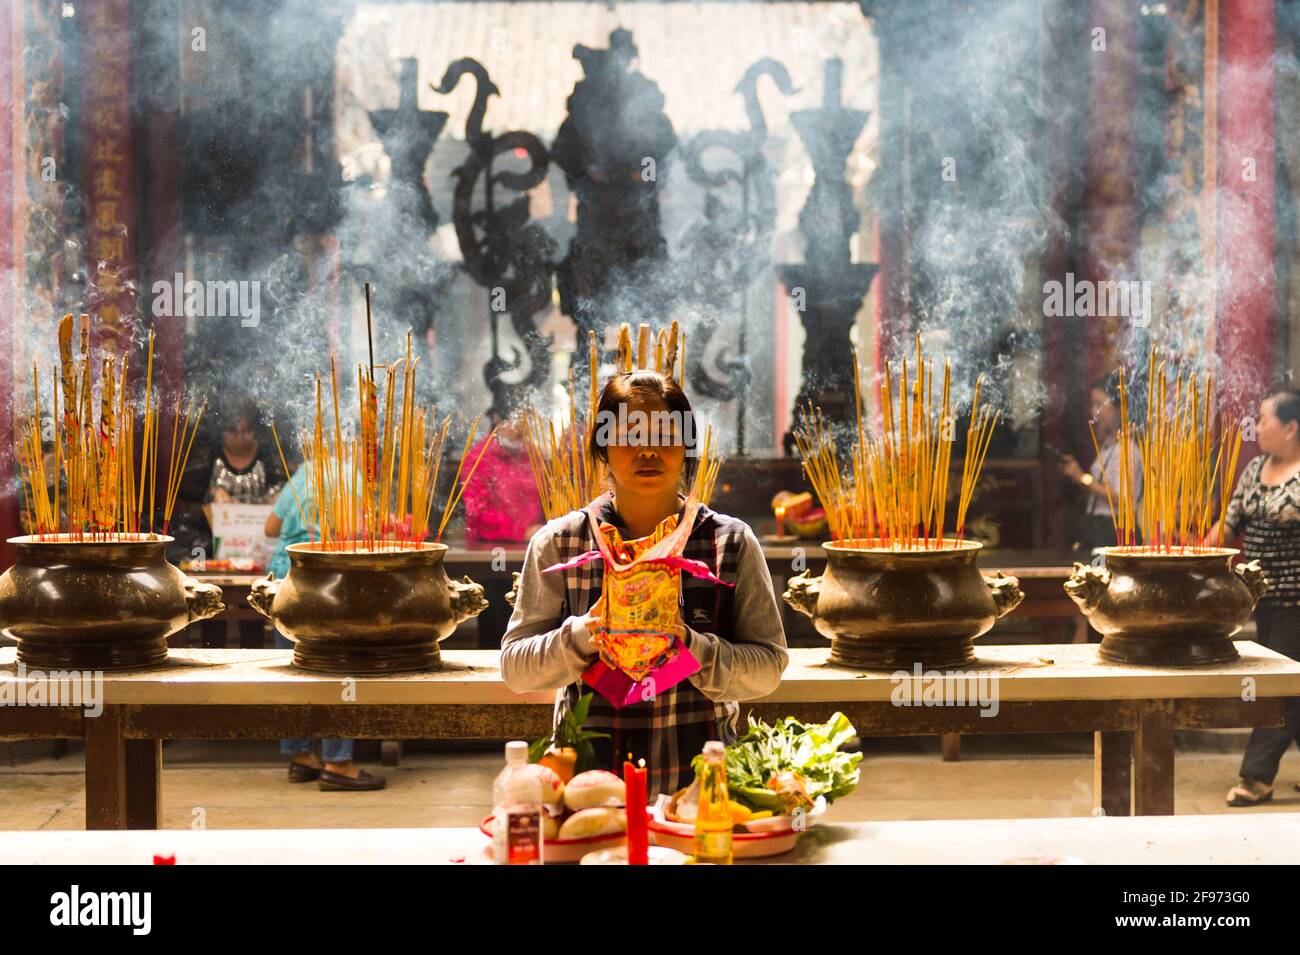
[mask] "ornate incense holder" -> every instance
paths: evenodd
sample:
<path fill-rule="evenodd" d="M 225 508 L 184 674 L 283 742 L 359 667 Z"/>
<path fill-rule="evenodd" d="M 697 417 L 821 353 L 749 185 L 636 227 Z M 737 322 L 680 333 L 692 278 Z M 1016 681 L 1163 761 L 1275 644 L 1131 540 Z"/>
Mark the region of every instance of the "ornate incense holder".
<path fill-rule="evenodd" d="M 1243 627 L 1268 585 L 1257 560 L 1233 567 L 1232 560 L 1240 551 L 1228 548 L 1204 548 L 1185 553 L 1158 552 L 1142 547 L 1113 547 L 1103 549 L 1105 567 L 1093 567 L 1077 563 L 1063 587 L 1095 628 L 1104 635 L 1099 650 L 1101 658 L 1112 662 L 1143 665 L 1192 666 L 1228 662 L 1239 658 L 1231 637 Z"/>
<path fill-rule="evenodd" d="M 315 542 L 289 546 L 290 571 L 282 581 L 269 576 L 255 583 L 249 597 L 250 606 L 272 620 L 279 632 L 295 643 L 293 664 L 307 670 L 354 675 L 433 670 L 440 665 L 439 644 L 462 622 L 487 608 L 482 586 L 465 577 L 460 581 L 449 580 L 442 566 L 448 546 L 438 543 L 383 545 L 374 551 L 331 550 Z"/>
<path fill-rule="evenodd" d="M 830 663 L 860 669 L 909 669 L 918 664 L 927 669 L 958 666 L 974 661 L 973 642 L 1024 599 L 1017 578 L 1008 576 L 983 577 L 976 561 L 982 545 L 973 541 L 948 542 L 942 549 L 892 549 L 872 540 L 853 540 L 824 544 L 828 562 L 825 574 L 812 578 L 807 571 L 791 579 L 783 597 L 790 606 L 810 617 L 818 631 L 831 640 Z"/>
<path fill-rule="evenodd" d="M 17 641 L 18 660 L 33 669 L 127 670 L 160 666 L 167 658 L 167 638 L 193 622 L 212 617 L 224 611 L 221 588 L 189 578 L 163 557 L 170 536 L 128 535 L 109 541 L 75 540 L 65 534 L 10 539 L 18 553 L 17 563 L 0 577 L 0 630 Z"/>

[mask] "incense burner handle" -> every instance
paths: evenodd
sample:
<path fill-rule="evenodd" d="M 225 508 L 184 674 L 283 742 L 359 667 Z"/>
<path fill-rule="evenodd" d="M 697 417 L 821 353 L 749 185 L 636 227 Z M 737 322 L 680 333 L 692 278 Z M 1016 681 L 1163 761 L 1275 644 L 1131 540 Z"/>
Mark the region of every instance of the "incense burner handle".
<path fill-rule="evenodd" d="M 1016 576 L 1004 575 L 1000 571 L 991 577 L 987 576 L 983 578 L 992 595 L 996 608 L 996 616 L 1000 618 L 1006 615 L 1019 606 L 1025 596 L 1019 585 L 1019 580 Z"/>
<path fill-rule="evenodd" d="M 182 581 L 185 593 L 189 623 L 208 619 L 222 613 L 225 609 L 221 588 L 214 584 L 201 582 L 185 574 Z"/>
<path fill-rule="evenodd" d="M 1064 584 L 1065 591 L 1085 615 L 1091 615 L 1096 610 L 1111 581 L 1111 571 L 1105 567 L 1097 567 L 1075 562 L 1073 572 Z"/>
<path fill-rule="evenodd" d="M 488 602 L 483 596 L 483 587 L 466 575 L 459 581 L 447 579 L 450 607 L 456 623 L 477 615 L 487 608 Z"/>
<path fill-rule="evenodd" d="M 821 576 L 813 577 L 807 569 L 800 574 L 788 579 L 788 586 L 782 596 L 786 603 L 795 610 L 811 618 L 814 616 L 819 596 L 822 580 Z"/>
<path fill-rule="evenodd" d="M 266 577 L 254 582 L 247 599 L 250 606 L 259 613 L 271 619 L 271 608 L 279 587 L 280 581 L 276 580 L 273 573 L 268 573 Z"/>
<path fill-rule="evenodd" d="M 511 577 L 511 587 L 505 596 L 505 600 L 509 606 L 513 608 L 516 600 L 521 578 L 521 572 L 512 572 Z"/>
<path fill-rule="evenodd" d="M 1269 587 L 1269 583 L 1257 559 L 1248 562 L 1235 565 L 1234 570 L 1250 592 L 1252 597 L 1252 606 L 1257 603 Z"/>

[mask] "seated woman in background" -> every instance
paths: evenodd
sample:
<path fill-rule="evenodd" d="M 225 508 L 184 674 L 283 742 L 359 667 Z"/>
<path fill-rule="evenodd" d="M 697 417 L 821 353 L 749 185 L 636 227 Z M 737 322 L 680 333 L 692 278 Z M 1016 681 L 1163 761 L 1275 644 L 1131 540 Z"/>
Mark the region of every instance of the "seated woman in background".
<path fill-rule="evenodd" d="M 219 435 L 207 457 L 208 479 L 203 498 L 203 511 L 211 536 L 212 504 L 216 502 L 232 502 L 250 504 L 272 504 L 287 479 L 277 451 L 272 442 L 258 439 L 262 418 L 259 407 L 247 396 L 232 396 L 219 409 L 216 423 Z M 258 621 L 240 620 L 239 624 L 240 646 L 244 648 L 259 648 L 264 646 L 265 623 Z M 203 644 L 208 647 L 224 645 L 226 622 L 218 619 L 202 622 Z"/>
<path fill-rule="evenodd" d="M 1257 422 L 1257 439 L 1261 454 L 1250 461 L 1241 473 L 1218 536 L 1224 542 L 1244 533 L 1241 550 L 1245 560 L 1259 560 L 1269 585 L 1255 610 L 1257 642 L 1290 658 L 1300 660 L 1300 393 L 1291 388 L 1274 388 L 1260 403 Z M 1256 805 L 1270 801 L 1281 758 L 1293 741 L 1300 747 L 1300 697 L 1285 700 L 1285 726 L 1253 728 L 1239 771 L 1241 779 L 1228 793 L 1227 804 L 1235 807 Z"/>
<path fill-rule="evenodd" d="M 211 467 L 205 501 L 209 522 L 211 517 L 210 504 L 214 502 L 231 502 L 255 504 L 272 503 L 287 479 L 275 447 L 269 443 L 259 440 L 262 413 L 251 399 L 242 396 L 231 399 L 218 413 L 219 441 L 211 456 Z"/>

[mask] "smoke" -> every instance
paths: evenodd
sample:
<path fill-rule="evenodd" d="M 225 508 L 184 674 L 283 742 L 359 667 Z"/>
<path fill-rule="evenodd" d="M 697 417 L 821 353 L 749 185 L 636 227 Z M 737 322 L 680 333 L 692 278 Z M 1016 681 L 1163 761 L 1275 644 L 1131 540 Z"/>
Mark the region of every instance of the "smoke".
<path fill-rule="evenodd" d="M 362 283 L 373 282 L 375 363 L 389 364 L 404 356 L 407 329 L 414 329 L 423 396 L 463 425 L 490 402 L 482 371 L 490 356 L 488 292 L 463 273 L 451 221 L 451 171 L 466 158 L 465 125 L 473 99 L 471 82 L 443 97 L 431 89 L 451 61 L 469 55 L 484 63 L 501 92 L 489 101 L 485 125 L 494 134 L 522 128 L 552 145 L 581 70 L 572 46 L 606 47 L 614 27 L 632 31 L 640 72 L 657 85 L 680 145 L 656 170 L 665 258 L 654 263 L 657 310 L 629 288 L 604 300 L 603 324 L 680 321 L 689 351 L 721 386 L 738 367 L 748 450 L 777 446 L 778 393 L 792 401 L 799 367 L 780 367 L 778 332 L 797 350 L 804 334 L 796 316 L 782 317 L 776 266 L 802 261 L 809 251 L 798 219 L 813 181 L 810 157 L 789 116 L 822 105 L 824 61 L 844 61 L 843 105 L 870 114 L 844 170 L 862 223 L 853 243 L 855 261 L 872 258 L 871 228 L 896 187 L 907 215 L 911 329 L 880 345 L 891 357 L 911 356 L 919 328 L 927 355 L 952 360 L 957 405 L 968 404 L 977 375 L 1014 430 L 1032 436 L 1046 400 L 1042 354 L 1044 315 L 1044 261 L 1053 238 L 1083 231 L 1082 222 L 1061 220 L 1061 185 L 1087 176 L 1088 150 L 1059 152 L 1059 124 L 1049 89 L 1057 57 L 1082 67 L 1073 97 L 1088 99 L 1088 70 L 1130 70 L 1145 78 L 1162 60 L 1169 30 L 1185 32 L 1167 79 L 1140 81 L 1159 95 L 1112 107 L 1132 111 L 1143 189 L 1134 191 L 1140 239 L 1133 262 L 1105 263 L 1154 286 L 1154 315 L 1148 328 L 1112 322 L 1117 360 L 1140 369 L 1151 341 L 1242 392 L 1262 387 L 1205 352 L 1207 287 L 1192 177 L 1165 141 L 1169 111 L 1180 102 L 1198 109 L 1197 25 L 1142 15 L 1131 44 L 1113 39 L 1107 53 L 1067 58 L 1057 44 L 1089 44 L 1091 23 L 1064 3 L 1006 0 L 943 17 L 917 16 L 901 39 L 909 82 L 899 104 L 911 134 L 899 168 L 882 168 L 877 146 L 882 78 L 874 24 L 856 3 L 634 3 L 365 3 L 232 0 L 183 5 L 179 23 L 134 23 L 128 41 L 141 76 L 171 76 L 184 108 L 175 163 L 184 196 L 177 261 L 147 265 L 136 287 L 144 320 L 132 343 L 139 362 L 149 323 L 184 322 L 189 386 L 217 402 L 237 392 L 251 396 L 285 436 L 308 424 L 314 409 L 314 381 L 335 351 L 343 400 L 354 409 L 356 366 L 369 360 Z M 86 280 L 75 159 L 86 143 L 72 135 L 67 175 L 50 185 L 28 179 L 27 288 L 8 272 L 22 363 L 56 367 L 53 314 L 78 309 Z M 797 92 L 784 97 L 765 79 L 758 90 L 768 135 L 763 151 L 776 201 L 770 224 L 745 223 L 736 158 L 712 158 L 732 179 L 710 189 L 686 175 L 685 150 L 706 129 L 742 133 L 750 124 L 736 86 L 749 66 L 765 56 L 786 65 Z M 404 187 L 369 115 L 400 104 L 399 61 L 418 60 L 417 106 L 448 115 L 422 171 L 439 225 L 431 230 L 418 192 Z M 261 317 L 253 327 L 236 315 L 152 317 L 153 284 L 178 272 L 197 282 L 256 283 Z M 564 254 L 573 235 L 569 185 L 555 167 L 530 196 L 533 215 Z M 25 100 L 29 129 L 80 124 L 72 71 L 63 85 L 29 82 Z M 702 393 L 688 384 L 698 416 L 717 430 L 724 453 L 736 447 L 741 401 Z M 1229 249 L 1244 233 L 1258 197 L 1237 188 L 1220 192 L 1217 246 Z M 39 26 L 24 64 L 30 78 L 76 20 Z M 1300 70 L 1282 28 L 1283 48 L 1276 63 L 1279 101 L 1295 102 Z M 553 307 L 534 316 L 559 351 L 584 346 Z M 1219 282 L 1239 295 L 1262 289 L 1264 270 L 1248 266 Z M 523 348 L 504 316 L 500 322 L 501 352 Z M 1069 341 L 1082 348 L 1086 319 L 1074 319 Z M 1235 164 L 1264 151 L 1247 142 Z M 748 323 L 743 356 L 740 347 L 740 315 Z M 813 336 L 805 348 L 833 347 Z"/>

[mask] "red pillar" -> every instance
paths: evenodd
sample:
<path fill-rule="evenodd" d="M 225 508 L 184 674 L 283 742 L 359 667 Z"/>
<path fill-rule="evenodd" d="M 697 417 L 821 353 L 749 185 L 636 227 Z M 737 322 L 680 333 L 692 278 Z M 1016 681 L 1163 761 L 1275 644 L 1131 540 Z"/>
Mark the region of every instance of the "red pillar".
<path fill-rule="evenodd" d="M 3 363 L 6 380 L 0 384 L 0 479 L 5 484 L 0 493 L 0 566 L 7 567 L 15 561 L 14 549 L 5 541 L 21 534 L 19 494 L 14 485 L 16 463 L 14 459 L 14 370 L 11 357 L 14 353 L 17 288 L 21 251 L 15 198 L 17 189 L 25 188 L 23 166 L 16 154 L 17 143 L 15 132 L 21 117 L 21 4 L 2 4 L 0 8 L 0 354 L 6 356 Z"/>
<path fill-rule="evenodd" d="M 181 34 L 177 5 L 166 0 L 136 0 L 131 11 L 136 15 L 139 33 L 132 63 L 132 80 L 137 86 L 145 125 L 138 138 L 143 175 L 142 200 L 135 212 L 139 238 L 136 250 L 140 266 L 141 326 L 156 329 L 156 384 L 163 403 L 160 422 L 164 433 L 171 427 L 173 400 L 185 391 L 186 377 L 184 345 L 185 317 L 155 317 L 153 313 L 153 283 L 161 280 L 172 283 L 176 274 L 184 272 L 184 255 L 181 222 L 181 173 L 178 128 L 180 113 L 180 51 L 175 38 Z"/>
<path fill-rule="evenodd" d="M 88 281 L 86 310 L 92 315 L 93 349 L 98 356 L 130 355 L 133 359 L 140 352 L 130 345 L 137 326 L 137 270 L 135 256 L 137 240 L 135 151 L 130 108 L 131 98 L 130 5 L 127 0 L 99 0 L 78 10 L 77 18 L 81 35 L 81 69 L 83 184 L 86 197 L 85 247 Z"/>
<path fill-rule="evenodd" d="M 1275 266 L 1275 164 L 1274 95 L 1275 8 L 1273 0 L 1220 0 L 1219 37 L 1217 253 L 1219 286 L 1216 347 L 1225 376 L 1223 396 L 1236 414 L 1253 414 L 1255 403 L 1274 378 Z M 1242 463 L 1250 458 L 1243 449 Z"/>
<path fill-rule="evenodd" d="M 1090 49 L 1091 65 L 1090 101 L 1091 111 L 1088 150 L 1086 233 L 1083 277 L 1094 282 L 1136 279 L 1137 221 L 1137 137 L 1135 121 L 1137 107 L 1138 61 L 1135 7 L 1126 0 L 1093 0 L 1091 29 L 1104 29 L 1105 50 Z M 1118 366 L 1125 357 L 1116 348 L 1126 330 L 1121 327 L 1121 317 L 1094 317 L 1080 320 L 1087 345 L 1084 352 L 1083 380 L 1078 399 L 1087 408 L 1092 383 Z M 1085 417 L 1083 432 L 1075 443 L 1090 447 Z"/>

